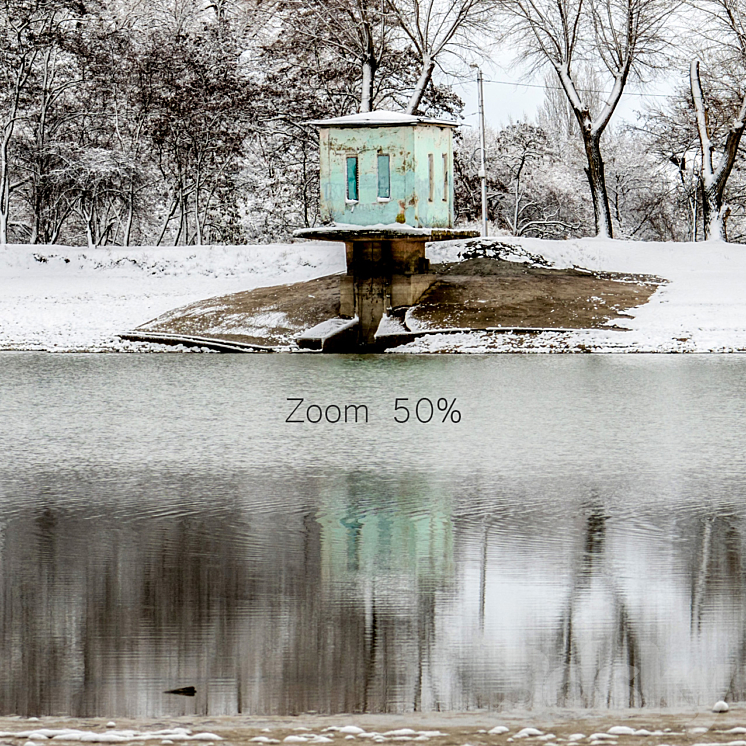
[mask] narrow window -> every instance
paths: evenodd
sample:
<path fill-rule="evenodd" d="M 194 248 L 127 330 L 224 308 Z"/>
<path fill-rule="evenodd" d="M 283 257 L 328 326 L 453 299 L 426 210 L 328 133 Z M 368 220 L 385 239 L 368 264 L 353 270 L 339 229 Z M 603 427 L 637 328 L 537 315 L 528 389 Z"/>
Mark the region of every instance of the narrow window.
<path fill-rule="evenodd" d="M 432 202 L 434 198 L 434 156 L 432 153 L 428 155 L 428 160 L 429 182 L 429 195 L 428 200 Z"/>
<path fill-rule="evenodd" d="M 389 155 L 382 155 L 378 154 L 378 199 L 390 199 L 390 159 Z"/>
<path fill-rule="evenodd" d="M 449 163 L 448 154 L 442 154 L 443 168 L 443 194 L 442 201 L 448 201 L 449 197 L 449 174 L 448 167 Z"/>
<path fill-rule="evenodd" d="M 358 160 L 356 156 L 354 157 L 347 157 L 346 162 L 346 166 L 347 170 L 346 174 L 347 178 L 347 199 L 351 201 L 358 201 Z"/>

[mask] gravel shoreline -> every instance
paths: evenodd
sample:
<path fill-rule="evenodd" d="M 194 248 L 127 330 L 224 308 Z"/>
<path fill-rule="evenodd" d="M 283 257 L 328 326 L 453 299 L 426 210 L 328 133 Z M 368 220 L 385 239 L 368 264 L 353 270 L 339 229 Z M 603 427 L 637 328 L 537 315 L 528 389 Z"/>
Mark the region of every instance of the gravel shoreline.
<path fill-rule="evenodd" d="M 527 712 L 405 713 L 400 714 L 264 716 L 182 716 L 134 719 L 76 718 L 51 716 L 39 718 L 0 717 L 0 745 L 41 746 L 46 739 L 70 743 L 81 741 L 119 743 L 140 741 L 167 745 L 192 739 L 205 744 L 223 742 L 227 744 L 324 743 L 352 746 L 354 742 L 369 743 L 430 742 L 436 746 L 506 746 L 517 743 L 533 746 L 548 744 L 577 744 L 581 746 L 602 746 L 606 744 L 660 746 L 715 744 L 746 746 L 746 706 L 736 706 L 726 713 L 716 713 L 704 708 L 677 711 L 665 710 L 586 711 L 556 710 L 539 713 Z"/>

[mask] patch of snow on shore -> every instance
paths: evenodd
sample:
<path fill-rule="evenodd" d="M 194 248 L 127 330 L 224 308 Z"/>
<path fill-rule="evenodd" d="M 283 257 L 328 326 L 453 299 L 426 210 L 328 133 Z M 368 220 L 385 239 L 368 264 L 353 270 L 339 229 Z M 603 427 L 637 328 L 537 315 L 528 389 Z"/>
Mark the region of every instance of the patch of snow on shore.
<path fill-rule="evenodd" d="M 127 351 L 134 349 L 130 343 L 123 343 L 113 335 L 132 329 L 165 312 L 202 299 L 259 287 L 299 282 L 345 270 L 345 245 L 333 242 L 306 242 L 308 243 L 240 246 L 103 248 L 95 250 L 57 246 L 8 245 L 0 248 L 0 349 L 59 351 L 108 350 Z"/>
<path fill-rule="evenodd" d="M 177 728 L 154 731 L 116 730 L 109 730 L 104 733 L 74 729 L 39 729 L 31 731 L 9 732 L 0 733 L 0 737 L 7 738 L 22 738 L 27 739 L 68 741 L 98 743 L 122 743 L 160 739 L 166 737 L 174 741 L 218 741 L 223 740 L 221 736 L 213 733 L 204 732 L 193 734 L 189 729 Z"/>

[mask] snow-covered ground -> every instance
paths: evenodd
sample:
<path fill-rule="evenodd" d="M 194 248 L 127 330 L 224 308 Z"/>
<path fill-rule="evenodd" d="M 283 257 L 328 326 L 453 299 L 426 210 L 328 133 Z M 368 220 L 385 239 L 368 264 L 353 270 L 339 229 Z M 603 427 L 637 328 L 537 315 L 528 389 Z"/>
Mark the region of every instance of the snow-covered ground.
<path fill-rule="evenodd" d="M 62 351 L 150 349 L 148 345 L 122 342 L 115 337 L 167 311 L 202 299 L 259 287 L 302 281 L 345 270 L 344 244 L 309 242 L 305 243 L 250 246 L 108 248 L 95 250 L 54 246 L 0 246 L 0 349 Z"/>
<path fill-rule="evenodd" d="M 576 267 L 614 272 L 654 275 L 669 281 L 656 291 L 648 303 L 628 312 L 634 318 L 617 320 L 613 323 L 630 329 L 624 332 L 600 329 L 563 333 L 543 333 L 535 336 L 506 334 L 434 335 L 417 340 L 405 348 L 412 352 L 428 352 L 452 350 L 478 352 L 521 349 L 526 351 L 719 352 L 746 351 L 746 246 L 721 242 L 669 243 L 638 242 L 594 239 L 555 241 L 509 238 L 502 241 L 519 245 L 529 253 L 541 255 L 557 268 Z M 454 250 L 453 246 L 434 247 L 429 256 L 434 261 L 449 259 Z"/>
<path fill-rule="evenodd" d="M 343 243 L 300 242 L 259 246 L 85 249 L 51 246 L 10 246 L 0 248 L 0 349 L 65 351 L 143 349 L 148 347 L 119 342 L 114 335 L 129 330 L 169 310 L 206 298 L 258 287 L 289 283 L 343 271 L 345 262 Z M 538 351 L 590 350 L 599 351 L 660 351 L 707 352 L 746 351 L 746 246 L 721 243 L 649 243 L 588 239 L 561 241 L 504 238 L 560 268 L 575 266 L 596 270 L 656 275 L 668 280 L 645 305 L 631 311 L 632 319 L 621 319 L 631 331 L 622 332 L 602 329 L 522 335 L 476 333 L 427 336 L 407 345 L 408 352 L 454 350 L 473 352 L 519 349 Z M 455 260 L 460 247 L 457 243 L 432 244 L 427 252 L 432 261 Z"/>

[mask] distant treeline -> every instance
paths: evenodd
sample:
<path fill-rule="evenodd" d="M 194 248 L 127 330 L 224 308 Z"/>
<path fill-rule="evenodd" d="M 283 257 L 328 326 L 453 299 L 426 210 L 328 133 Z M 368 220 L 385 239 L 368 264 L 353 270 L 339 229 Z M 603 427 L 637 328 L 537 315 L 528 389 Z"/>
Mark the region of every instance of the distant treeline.
<path fill-rule="evenodd" d="M 726 54 L 703 36 L 676 60 L 663 42 L 671 22 L 668 4 L 645 0 L 625 5 L 612 0 L 559 0 L 568 16 L 599 12 L 603 3 L 622 28 L 625 13 L 648 23 L 648 37 L 631 39 L 614 49 L 587 24 L 579 25 L 578 40 L 556 39 L 560 50 L 590 34 L 567 60 L 543 52 L 553 18 L 537 28 L 519 0 L 158 0 L 4 0 L 0 5 L 0 243 L 60 243 L 87 246 L 228 243 L 284 239 L 293 229 L 318 222 L 318 140 L 309 120 L 383 108 L 457 118 L 464 106 L 447 81 L 474 74 L 466 63 L 488 57 L 496 44 L 508 45 L 549 68 L 545 105 L 535 121 L 490 128 L 487 140 L 488 215 L 495 228 L 512 234 L 557 237 L 604 233 L 650 240 L 681 240 L 716 235 L 717 221 L 728 222 L 731 241 L 743 235 L 744 189 L 739 142 L 744 116 L 738 51 Z M 642 113 L 639 126 L 609 125 L 614 97 L 644 67 L 667 66 L 669 75 L 688 74 L 688 56 L 708 63 L 681 90 Z M 477 220 L 481 212 L 476 129 L 465 127 L 458 136 L 456 159 L 457 212 L 461 221 Z M 712 6 L 710 17 L 744 0 L 700 0 Z"/>

